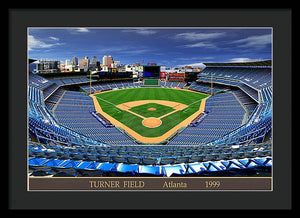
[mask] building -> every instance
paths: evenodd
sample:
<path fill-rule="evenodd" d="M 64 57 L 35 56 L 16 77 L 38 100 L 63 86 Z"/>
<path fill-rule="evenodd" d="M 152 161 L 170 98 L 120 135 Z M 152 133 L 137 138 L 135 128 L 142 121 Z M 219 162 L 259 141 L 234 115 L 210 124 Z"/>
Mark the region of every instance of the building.
<path fill-rule="evenodd" d="M 195 71 L 199 72 L 203 70 L 203 68 L 199 67 L 191 69 L 194 71 Z"/>
<path fill-rule="evenodd" d="M 68 59 L 66 59 L 65 62 L 65 66 L 67 66 L 71 65 L 71 61 Z"/>
<path fill-rule="evenodd" d="M 120 65 L 120 61 L 114 61 L 114 63 L 118 68 Z"/>
<path fill-rule="evenodd" d="M 103 64 L 101 71 L 104 72 L 108 72 L 108 66 L 104 66 Z"/>
<path fill-rule="evenodd" d="M 60 61 L 54 60 L 39 60 L 39 62 L 36 66 L 37 70 L 37 73 L 55 73 L 60 72 Z"/>
<path fill-rule="evenodd" d="M 100 62 L 99 62 L 97 57 L 95 55 L 92 59 L 91 66 L 89 67 L 93 70 L 100 70 Z"/>
<path fill-rule="evenodd" d="M 60 72 L 64 72 L 65 70 L 65 64 L 61 63 L 60 66 Z"/>
<path fill-rule="evenodd" d="M 79 62 L 79 70 L 81 71 L 84 70 L 82 71 L 87 72 L 90 66 L 89 65 L 89 59 L 80 59 Z"/>
<path fill-rule="evenodd" d="M 103 66 L 108 66 L 113 63 L 113 59 L 112 56 L 103 56 Z"/>
<path fill-rule="evenodd" d="M 130 65 L 125 65 L 125 71 L 128 72 L 132 72 L 134 67 Z"/>
<path fill-rule="evenodd" d="M 78 64 L 78 59 L 75 55 L 73 58 L 72 64 L 73 62 L 73 65 L 77 66 Z"/>
<path fill-rule="evenodd" d="M 96 65 L 97 61 L 98 63 L 98 58 L 95 56 L 93 56 L 92 61 L 92 63 Z"/>
<path fill-rule="evenodd" d="M 118 66 L 114 63 L 113 63 L 109 65 L 109 68 L 117 68 Z"/>

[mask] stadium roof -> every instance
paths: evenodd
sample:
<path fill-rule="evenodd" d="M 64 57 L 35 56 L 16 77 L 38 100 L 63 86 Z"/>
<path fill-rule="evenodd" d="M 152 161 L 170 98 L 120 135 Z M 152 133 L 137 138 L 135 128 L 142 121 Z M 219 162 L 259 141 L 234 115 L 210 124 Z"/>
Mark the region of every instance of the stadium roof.
<path fill-rule="evenodd" d="M 34 62 L 38 60 L 32 59 L 29 58 L 28 61 L 29 59 L 29 64 Z"/>
<path fill-rule="evenodd" d="M 204 65 L 209 66 L 271 66 L 272 64 L 271 60 L 267 60 L 265 61 L 249 62 L 245 62 L 229 63 L 203 63 Z"/>

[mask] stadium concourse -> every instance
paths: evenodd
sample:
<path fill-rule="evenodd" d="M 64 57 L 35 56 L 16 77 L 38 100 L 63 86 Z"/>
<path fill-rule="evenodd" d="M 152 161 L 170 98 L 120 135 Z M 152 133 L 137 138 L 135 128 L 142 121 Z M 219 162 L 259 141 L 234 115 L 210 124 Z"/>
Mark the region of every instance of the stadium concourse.
<path fill-rule="evenodd" d="M 95 110 L 93 100 L 89 95 L 90 90 L 95 92 L 119 89 L 138 88 L 143 86 L 143 82 L 135 82 L 123 79 L 105 82 L 92 80 L 90 85 L 90 79 L 84 76 L 56 78 L 48 79 L 30 72 L 28 78 L 28 160 L 30 176 L 169 176 L 244 175 L 251 175 L 261 171 L 269 172 L 272 165 L 272 90 L 271 61 L 250 63 L 205 63 L 206 68 L 198 74 L 197 80 L 191 83 L 159 81 L 157 87 L 162 87 L 191 90 L 197 92 L 212 94 L 206 101 L 205 111 L 198 116 L 187 126 L 181 129 L 162 144 L 140 144 L 123 130 L 116 127 Z"/>

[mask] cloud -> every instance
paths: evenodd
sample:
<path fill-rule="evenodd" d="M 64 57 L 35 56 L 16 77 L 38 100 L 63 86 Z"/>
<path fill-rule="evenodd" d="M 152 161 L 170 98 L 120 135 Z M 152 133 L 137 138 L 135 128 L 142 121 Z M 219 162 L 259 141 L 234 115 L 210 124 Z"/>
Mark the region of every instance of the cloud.
<path fill-rule="evenodd" d="M 180 57 L 175 59 L 178 61 L 184 61 L 199 60 L 210 60 L 215 58 L 213 57 Z"/>
<path fill-rule="evenodd" d="M 123 47 L 111 47 L 109 48 L 103 48 L 99 49 L 102 50 L 100 51 L 106 53 L 117 52 L 124 51 L 124 49 L 128 48 L 126 47 L 127 48 Z"/>
<path fill-rule="evenodd" d="M 51 36 L 49 38 L 56 41 L 59 41 L 59 38 Z"/>
<path fill-rule="evenodd" d="M 126 54 L 131 55 L 135 55 L 145 53 L 152 51 L 148 49 L 138 49 L 136 50 L 132 50 L 124 52 Z"/>
<path fill-rule="evenodd" d="M 199 63 L 195 63 L 180 65 L 178 65 L 178 67 L 182 67 L 186 66 L 197 67 L 205 68 L 205 65 L 201 62 Z"/>
<path fill-rule="evenodd" d="M 236 63 L 243 62 L 250 62 L 263 61 L 263 59 L 257 59 L 243 58 L 233 58 L 228 61 L 230 62 Z"/>
<path fill-rule="evenodd" d="M 100 48 L 101 52 L 108 54 L 112 54 L 117 53 L 119 55 L 135 55 L 149 52 L 154 51 L 146 47 L 144 47 L 132 46 L 124 45 L 122 46 L 115 47 L 113 46 L 109 48 Z"/>
<path fill-rule="evenodd" d="M 149 29 L 144 29 L 145 28 L 141 29 L 134 29 L 122 30 L 122 32 L 133 32 L 137 34 L 144 35 L 152 35 L 157 33 L 157 31 Z"/>
<path fill-rule="evenodd" d="M 205 40 L 214 39 L 222 37 L 226 34 L 225 32 L 207 33 L 206 33 L 188 32 L 186 33 L 180 33 L 174 36 L 173 38 L 176 39 L 181 39 L 191 41 L 198 41 Z"/>
<path fill-rule="evenodd" d="M 87 28 L 68 28 L 70 29 L 66 29 L 72 34 L 76 34 L 87 33 L 91 31 Z"/>
<path fill-rule="evenodd" d="M 231 42 L 233 44 L 239 44 L 238 47 L 247 48 L 251 47 L 254 48 L 263 48 L 267 45 L 272 43 L 272 35 L 270 34 L 266 34 L 264 35 L 260 35 L 252 36 L 242 39 Z"/>
<path fill-rule="evenodd" d="M 199 43 L 189 44 L 181 46 L 179 47 L 190 48 L 217 48 L 214 44 L 210 43 L 198 42 Z"/>
<path fill-rule="evenodd" d="M 58 46 L 63 44 L 65 43 L 47 43 L 39 39 L 38 39 L 31 35 L 28 35 L 28 50 L 38 49 L 43 48 L 50 48 L 56 46 Z"/>
<path fill-rule="evenodd" d="M 91 31 L 87 28 L 75 28 L 75 31 L 83 33 L 88 32 L 89 32 Z"/>

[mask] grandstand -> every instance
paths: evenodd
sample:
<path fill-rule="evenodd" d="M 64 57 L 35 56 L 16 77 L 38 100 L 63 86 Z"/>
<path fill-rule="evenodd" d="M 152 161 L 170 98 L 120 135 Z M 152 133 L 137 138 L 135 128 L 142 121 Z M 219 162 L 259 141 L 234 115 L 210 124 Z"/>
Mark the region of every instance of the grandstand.
<path fill-rule="evenodd" d="M 66 91 L 64 95 L 61 99 L 58 105 L 54 111 L 54 115 L 60 123 L 74 130 L 95 140 L 110 144 L 133 144 L 132 139 L 129 138 L 114 127 L 112 128 L 107 128 L 98 121 L 91 113 L 95 111 L 93 101 L 90 97 L 85 94 L 80 92 Z"/>
<path fill-rule="evenodd" d="M 28 159 L 30 176 L 130 176 L 134 175 L 143 176 L 187 176 L 224 175 L 233 175 L 244 170 L 270 169 L 272 165 L 272 86 L 271 63 L 267 61 L 251 63 L 205 63 L 206 68 L 198 74 L 198 78 L 189 85 L 184 82 L 159 81 L 157 88 L 185 89 L 195 92 L 210 94 L 205 104 L 205 110 L 187 126 L 179 130 L 162 144 L 141 144 L 121 128 L 116 127 L 108 120 L 96 111 L 93 99 L 88 95 L 91 93 L 104 92 L 109 90 L 132 89 L 143 87 L 143 81 L 135 82 L 126 80 L 104 81 L 91 80 L 85 76 L 53 78 L 49 79 L 29 72 L 28 79 Z"/>

